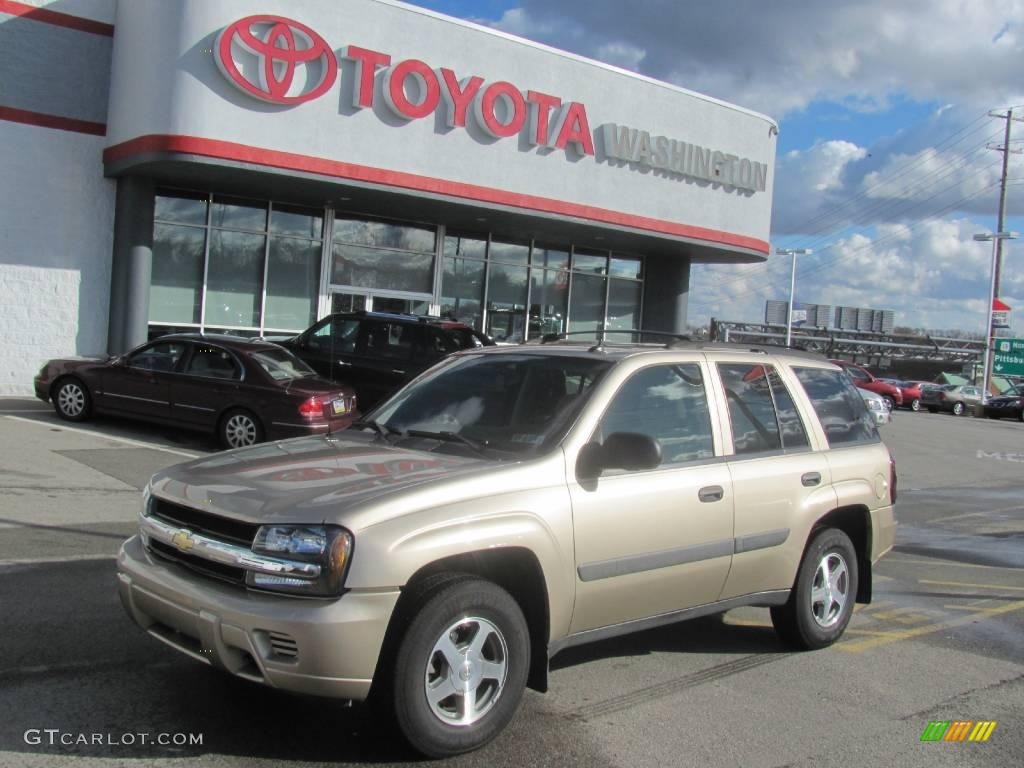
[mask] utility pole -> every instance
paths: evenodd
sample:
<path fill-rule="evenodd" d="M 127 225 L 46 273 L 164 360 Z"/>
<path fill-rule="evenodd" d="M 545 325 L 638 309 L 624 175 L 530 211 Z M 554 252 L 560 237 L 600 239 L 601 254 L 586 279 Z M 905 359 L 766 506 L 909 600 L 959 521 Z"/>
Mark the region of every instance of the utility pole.
<path fill-rule="evenodd" d="M 1019 149 L 1011 150 L 1011 129 L 1013 121 L 1024 122 L 1024 117 L 1014 117 L 1014 109 L 1010 108 L 1004 113 L 997 111 L 989 111 L 989 116 L 1000 118 L 1006 121 L 1003 145 L 989 144 L 989 148 L 1003 153 L 1002 161 L 1001 184 L 998 213 L 997 232 L 1004 232 L 1007 189 L 1008 163 L 1010 154 L 1021 154 L 1024 150 Z M 1002 266 L 1002 240 L 997 238 L 993 281 L 994 293 L 998 299 L 1000 293 L 1000 289 Z"/>

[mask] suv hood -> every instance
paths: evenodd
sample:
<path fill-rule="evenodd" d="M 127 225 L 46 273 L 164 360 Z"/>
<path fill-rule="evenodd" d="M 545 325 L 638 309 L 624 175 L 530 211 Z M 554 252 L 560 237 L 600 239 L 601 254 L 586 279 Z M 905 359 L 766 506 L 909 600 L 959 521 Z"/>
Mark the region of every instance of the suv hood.
<path fill-rule="evenodd" d="M 251 523 L 280 522 L 341 522 L 346 512 L 386 496 L 494 468 L 494 462 L 479 458 L 415 449 L 416 445 L 436 447 L 436 440 L 406 439 L 401 446 L 393 446 L 374 434 L 350 431 L 333 436 L 319 436 L 259 445 L 222 453 L 171 467 L 153 476 L 151 491 L 163 499 Z"/>

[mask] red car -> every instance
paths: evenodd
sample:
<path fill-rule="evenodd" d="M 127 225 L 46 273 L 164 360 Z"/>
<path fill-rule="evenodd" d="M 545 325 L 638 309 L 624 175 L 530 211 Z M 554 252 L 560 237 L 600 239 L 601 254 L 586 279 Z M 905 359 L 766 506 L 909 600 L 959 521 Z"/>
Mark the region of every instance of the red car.
<path fill-rule="evenodd" d="M 865 368 L 843 360 L 831 360 L 829 361 L 843 368 L 848 374 L 858 388 L 874 392 L 882 396 L 886 400 L 890 410 L 898 406 L 903 405 L 904 399 L 901 389 L 876 377 Z"/>
<path fill-rule="evenodd" d="M 238 448 L 259 442 L 313 434 L 323 434 L 347 428 L 357 416 L 355 395 L 351 387 L 324 380 L 294 355 L 274 343 L 237 337 L 176 334 L 160 337 L 125 354 L 105 359 L 59 359 L 46 362 L 34 380 L 36 397 L 52 402 L 59 417 L 72 421 L 83 421 L 95 413 L 123 416 L 185 428 L 215 432 L 225 448 Z"/>
<path fill-rule="evenodd" d="M 919 411 L 921 407 L 921 387 L 928 384 L 927 382 L 911 381 L 892 379 L 882 379 L 882 381 L 893 385 L 899 388 L 902 394 L 903 400 L 902 406 L 914 411 Z"/>

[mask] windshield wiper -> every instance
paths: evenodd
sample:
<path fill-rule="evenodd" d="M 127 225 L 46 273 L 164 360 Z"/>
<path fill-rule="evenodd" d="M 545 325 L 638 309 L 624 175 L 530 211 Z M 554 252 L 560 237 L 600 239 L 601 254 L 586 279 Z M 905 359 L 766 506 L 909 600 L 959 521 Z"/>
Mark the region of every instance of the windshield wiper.
<path fill-rule="evenodd" d="M 479 453 L 483 454 L 488 448 L 486 442 L 482 443 L 467 437 L 459 433 L 451 431 L 444 431 L 434 432 L 423 430 L 405 430 L 403 434 L 411 436 L 438 439 L 450 442 L 457 442 L 467 446 Z"/>
<path fill-rule="evenodd" d="M 383 425 L 374 420 L 361 420 L 352 423 L 349 428 L 361 429 L 367 427 L 372 429 L 383 439 L 388 440 L 388 435 L 403 435 L 402 431 L 390 426 Z"/>

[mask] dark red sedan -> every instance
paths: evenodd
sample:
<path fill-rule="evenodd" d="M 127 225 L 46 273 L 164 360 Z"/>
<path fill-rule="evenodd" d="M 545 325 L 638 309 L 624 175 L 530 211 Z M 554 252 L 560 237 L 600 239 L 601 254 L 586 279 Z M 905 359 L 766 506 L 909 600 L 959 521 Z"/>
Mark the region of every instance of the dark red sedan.
<path fill-rule="evenodd" d="M 47 361 L 34 380 L 36 397 L 53 403 L 58 416 L 69 421 L 83 421 L 95 413 L 130 417 L 190 429 L 215 432 L 225 448 L 238 448 L 263 441 L 330 432 L 346 428 L 357 416 L 355 394 L 350 387 L 325 380 L 287 350 L 270 342 L 226 336 L 175 334 L 158 338 L 123 355 L 105 359 L 62 359 Z"/>

